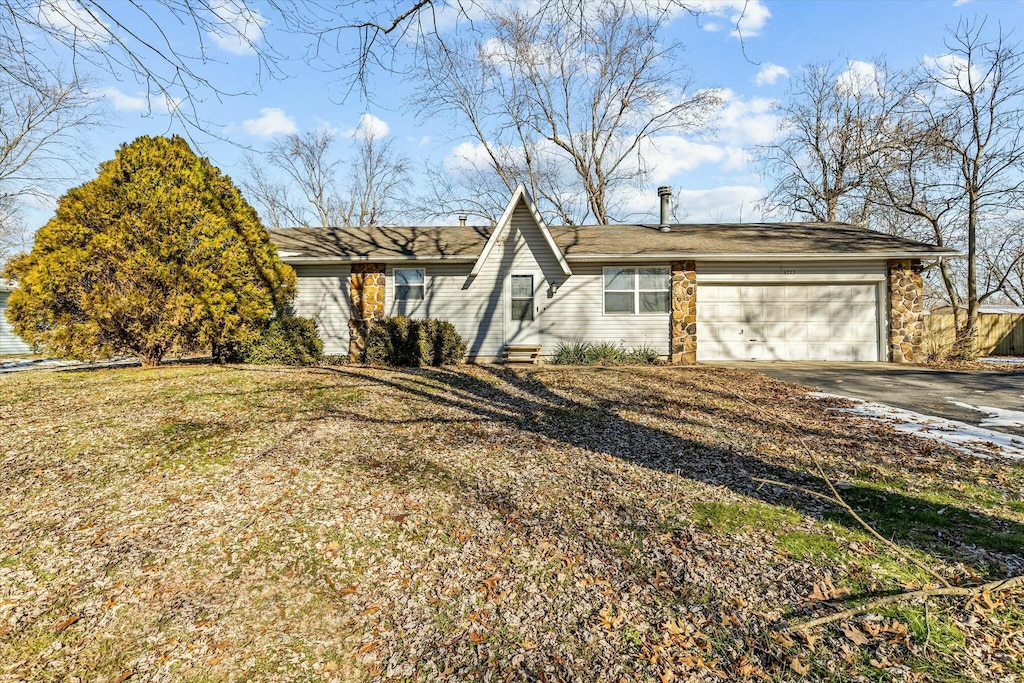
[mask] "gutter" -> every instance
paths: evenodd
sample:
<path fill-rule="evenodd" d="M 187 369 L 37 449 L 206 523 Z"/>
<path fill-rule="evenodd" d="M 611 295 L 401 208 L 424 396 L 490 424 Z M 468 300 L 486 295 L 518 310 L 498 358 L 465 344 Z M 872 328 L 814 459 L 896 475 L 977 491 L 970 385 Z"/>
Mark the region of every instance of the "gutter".
<path fill-rule="evenodd" d="M 477 256 L 459 256 L 398 256 L 376 257 L 361 256 L 343 257 L 281 257 L 281 261 L 290 265 L 341 265 L 353 263 L 398 263 L 411 261 L 424 262 L 473 263 L 477 260 Z"/>
<path fill-rule="evenodd" d="M 740 253 L 691 253 L 671 252 L 656 254 L 601 254 L 567 255 L 567 260 L 578 262 L 598 262 L 644 260 L 650 261 L 683 260 L 710 261 L 801 261 L 808 260 L 827 261 L 874 260 L 910 259 L 933 259 L 963 257 L 964 254 L 957 252 L 889 252 L 867 253 Z"/>
<path fill-rule="evenodd" d="M 933 260 L 965 257 L 963 253 L 948 251 L 938 252 L 808 253 L 694 253 L 675 252 L 646 254 L 596 254 L 566 255 L 566 261 L 583 263 L 594 262 L 651 261 L 693 260 L 702 261 L 804 261 L 809 260 L 830 261 L 914 259 Z M 476 263 L 479 257 L 470 255 L 400 256 L 389 256 L 373 257 L 360 255 L 348 257 L 335 256 L 329 257 L 280 257 L 283 262 L 292 265 L 343 265 L 353 263 L 388 263 L 417 262 Z"/>

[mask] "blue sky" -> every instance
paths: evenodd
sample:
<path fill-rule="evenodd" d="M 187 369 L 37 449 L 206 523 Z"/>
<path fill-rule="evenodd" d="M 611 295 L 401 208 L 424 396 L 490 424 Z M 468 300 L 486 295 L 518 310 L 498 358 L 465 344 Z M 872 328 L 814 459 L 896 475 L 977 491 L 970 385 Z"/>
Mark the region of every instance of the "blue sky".
<path fill-rule="evenodd" d="M 864 62 L 883 56 L 892 67 L 909 67 L 924 57 L 944 55 L 945 26 L 953 26 L 962 18 L 984 18 L 1007 29 L 1024 24 L 1024 3 L 1020 0 L 949 0 L 822 2 L 807 0 L 749 0 L 741 23 L 743 43 L 733 34 L 743 0 L 700 0 L 711 12 L 701 17 L 679 16 L 670 27 L 670 36 L 686 45 L 686 56 L 699 86 L 721 88 L 725 98 L 715 135 L 672 137 L 660 145 L 650 185 L 628 200 L 634 211 L 656 210 L 655 186 L 668 183 L 675 188 L 687 220 L 750 220 L 758 217 L 754 204 L 765 190 L 744 149 L 770 140 L 777 122 L 771 110 L 774 99 L 784 97 L 788 75 L 797 72 L 806 63 L 826 60 Z M 234 178 L 242 176 L 241 159 L 247 148 L 259 150 L 278 135 L 327 125 L 345 132 L 368 122 L 394 138 L 394 147 L 414 160 L 444 161 L 463 140 L 455 137 L 451 120 L 418 118 L 408 103 L 412 83 L 381 71 L 371 81 L 372 101 L 351 94 L 345 98 L 346 81 L 337 73 L 326 73 L 297 59 L 281 64 L 287 79 L 264 79 L 257 92 L 219 99 L 211 95 L 196 103 L 197 112 L 223 140 L 195 135 L 201 151 Z M 91 69 L 92 89 L 105 105 L 104 125 L 88 134 L 85 168 L 112 156 L 117 146 L 138 136 L 182 131 L 157 101 L 148 113 L 144 87 L 130 78 L 118 81 L 100 69 Z M 206 46 L 211 62 L 198 68 L 226 89 L 250 90 L 259 82 L 257 58 L 245 46 L 208 35 Z M 301 39 L 281 33 L 264 7 L 264 13 L 270 20 L 252 34 L 255 41 L 268 41 L 281 52 L 301 52 Z M 48 219 L 53 206 L 36 206 L 25 211 L 26 228 L 33 231 Z M 165 27 L 172 39 L 195 48 L 196 30 L 170 24 Z M 342 49 L 351 48 L 354 36 L 344 35 Z M 260 0 L 251 0 L 250 7 L 260 13 Z M 91 169 L 76 182 L 92 178 Z"/>

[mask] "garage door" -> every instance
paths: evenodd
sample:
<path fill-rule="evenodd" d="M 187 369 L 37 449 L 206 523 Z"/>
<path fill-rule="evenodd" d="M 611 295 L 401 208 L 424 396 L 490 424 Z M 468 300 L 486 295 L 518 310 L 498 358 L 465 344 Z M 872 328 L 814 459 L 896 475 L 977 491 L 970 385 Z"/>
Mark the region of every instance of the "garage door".
<path fill-rule="evenodd" d="M 878 287 L 873 284 L 810 284 L 699 285 L 697 292 L 697 360 L 789 360 L 878 361 Z"/>

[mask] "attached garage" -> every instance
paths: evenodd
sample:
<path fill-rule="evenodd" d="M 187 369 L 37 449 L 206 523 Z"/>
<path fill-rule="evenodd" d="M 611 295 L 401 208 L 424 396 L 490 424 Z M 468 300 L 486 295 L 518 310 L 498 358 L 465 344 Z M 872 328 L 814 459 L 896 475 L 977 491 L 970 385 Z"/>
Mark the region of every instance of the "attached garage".
<path fill-rule="evenodd" d="M 742 360 L 827 361 L 884 361 L 885 263 L 839 264 L 831 274 L 820 264 L 784 264 L 756 267 L 708 265 L 698 265 L 697 328 L 697 360 L 702 361 Z"/>

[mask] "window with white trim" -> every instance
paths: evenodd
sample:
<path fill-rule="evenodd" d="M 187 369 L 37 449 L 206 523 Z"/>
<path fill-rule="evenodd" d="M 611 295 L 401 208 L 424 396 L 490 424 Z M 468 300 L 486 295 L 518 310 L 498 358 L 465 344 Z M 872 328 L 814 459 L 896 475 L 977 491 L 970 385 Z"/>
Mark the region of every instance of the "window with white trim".
<path fill-rule="evenodd" d="M 406 269 L 400 268 L 394 268 L 394 298 L 396 303 L 401 304 L 420 301 L 424 300 L 425 288 L 425 270 L 421 268 Z"/>
<path fill-rule="evenodd" d="M 663 314 L 670 312 L 670 292 L 671 278 L 670 269 L 664 266 L 648 267 L 605 267 L 603 271 L 604 279 L 604 314 Z"/>

